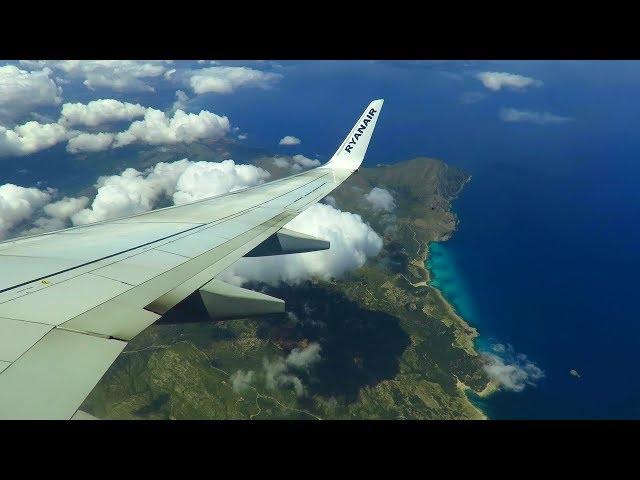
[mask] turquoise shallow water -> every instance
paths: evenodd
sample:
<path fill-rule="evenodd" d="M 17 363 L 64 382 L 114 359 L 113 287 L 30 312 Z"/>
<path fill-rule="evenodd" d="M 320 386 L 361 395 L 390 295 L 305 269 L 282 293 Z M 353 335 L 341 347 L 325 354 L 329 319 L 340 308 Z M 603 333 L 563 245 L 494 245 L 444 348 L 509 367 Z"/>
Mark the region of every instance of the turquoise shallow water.
<path fill-rule="evenodd" d="M 430 242 L 429 247 L 429 256 L 425 264 L 430 273 L 431 279 L 431 285 L 440 290 L 459 315 L 472 326 L 480 329 L 479 317 L 475 311 L 471 290 L 465 279 L 464 273 L 454 251 L 448 248 L 444 242 Z M 475 346 L 482 351 L 486 351 L 491 347 L 488 340 L 481 336 L 475 339 Z"/>
<path fill-rule="evenodd" d="M 471 323 L 474 323 L 473 307 L 468 287 L 465 282 L 463 277 L 458 270 L 455 254 L 447 249 L 443 243 L 437 242 L 432 242 L 429 246 L 429 256 L 426 265 L 431 275 L 431 284 L 443 292 L 448 301 L 453 305 L 458 313 Z"/>

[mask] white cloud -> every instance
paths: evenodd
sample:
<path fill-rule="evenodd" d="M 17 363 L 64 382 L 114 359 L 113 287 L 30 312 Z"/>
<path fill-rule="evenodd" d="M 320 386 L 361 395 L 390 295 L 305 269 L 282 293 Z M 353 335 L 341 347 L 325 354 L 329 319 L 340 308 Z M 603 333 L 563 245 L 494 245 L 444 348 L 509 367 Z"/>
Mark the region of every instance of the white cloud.
<path fill-rule="evenodd" d="M 29 72 L 12 65 L 5 65 L 0 67 L 0 120 L 12 121 L 38 107 L 56 105 L 61 102 L 62 89 L 50 78 L 51 70 L 45 69 Z"/>
<path fill-rule="evenodd" d="M 8 129 L 0 125 L 0 156 L 22 156 L 37 152 L 51 147 L 68 138 L 68 134 L 66 130 L 63 126 L 56 123 L 46 124 L 42 124 L 36 121 L 29 121 L 12 129 Z"/>
<path fill-rule="evenodd" d="M 167 70 L 167 62 L 159 61 L 115 60 L 62 60 L 32 61 L 28 60 L 20 62 L 28 66 L 41 67 L 45 66 L 62 72 L 69 77 L 83 80 L 83 84 L 91 90 L 100 89 L 107 89 L 121 92 L 154 91 L 154 87 L 147 82 L 152 79 L 162 76 Z"/>
<path fill-rule="evenodd" d="M 311 168 L 320 166 L 321 162 L 316 159 L 312 159 L 308 158 L 301 154 L 297 154 L 292 157 L 293 163 L 291 169 L 295 172 L 297 172 Z"/>
<path fill-rule="evenodd" d="M 254 375 L 255 375 L 253 371 L 247 371 L 246 374 L 243 370 L 239 370 L 232 374 L 230 378 L 232 385 L 232 389 L 237 393 L 241 393 L 247 390 L 251 385 L 254 379 Z"/>
<path fill-rule="evenodd" d="M 295 173 L 314 167 L 320 166 L 321 162 L 316 159 L 312 159 L 308 158 L 301 154 L 297 154 L 289 159 L 286 157 L 274 157 L 273 160 L 274 165 L 280 168 L 287 168 Z"/>
<path fill-rule="evenodd" d="M 305 393 L 305 389 L 301 379 L 290 370 L 303 370 L 308 371 L 312 365 L 321 360 L 320 352 L 321 348 L 319 344 L 315 343 L 311 343 L 303 349 L 294 348 L 286 358 L 280 357 L 270 361 L 267 357 L 263 359 L 263 367 L 265 375 L 265 381 L 266 387 L 273 390 L 279 388 L 290 386 L 295 390 L 297 396 L 303 396 Z"/>
<path fill-rule="evenodd" d="M 248 138 L 248 135 L 246 134 L 239 134 L 237 138 L 240 140 L 244 140 Z"/>
<path fill-rule="evenodd" d="M 51 217 L 64 220 L 68 219 L 73 215 L 87 206 L 89 202 L 89 198 L 84 196 L 75 198 L 71 197 L 63 197 L 61 200 L 45 205 L 43 209 L 44 212 Z"/>
<path fill-rule="evenodd" d="M 33 222 L 33 226 L 22 232 L 22 234 L 37 234 L 67 228 L 69 225 L 70 219 L 73 215 L 87 206 L 89 202 L 89 198 L 83 196 L 76 198 L 65 197 L 58 201 L 44 205 L 43 210 L 44 215 L 37 218 Z"/>
<path fill-rule="evenodd" d="M 274 165 L 280 168 L 290 168 L 291 164 L 286 158 L 282 157 L 274 157 L 273 160 Z"/>
<path fill-rule="evenodd" d="M 77 103 L 65 103 L 62 107 L 60 122 L 67 126 L 74 125 L 81 125 L 94 127 L 105 123 L 117 121 L 130 120 L 134 118 L 144 116 L 146 108 L 139 104 L 134 104 L 111 99 L 100 99 L 92 101 L 87 104 Z"/>
<path fill-rule="evenodd" d="M 176 100 L 174 102 L 170 110 L 171 114 L 172 113 L 178 110 L 186 111 L 189 98 L 185 92 L 181 90 L 177 90 L 175 93 Z"/>
<path fill-rule="evenodd" d="M 317 343 L 311 343 L 304 349 L 294 348 L 287 357 L 286 363 L 291 366 L 302 369 L 306 369 L 321 359 L 320 353 L 321 349 L 320 345 Z"/>
<path fill-rule="evenodd" d="M 363 265 L 367 258 L 376 256 L 382 248 L 382 239 L 359 215 L 340 211 L 331 206 L 323 204 L 314 204 L 285 226 L 290 229 L 330 241 L 332 247 L 328 250 L 300 254 L 240 259 L 223 274 L 225 280 L 238 284 L 253 280 L 275 285 L 282 282 L 296 284 L 303 280 L 315 277 L 326 279 L 340 276 Z"/>
<path fill-rule="evenodd" d="M 161 198 L 173 199 L 175 204 L 181 204 L 209 196 L 228 192 L 261 183 L 269 176 L 268 172 L 251 165 L 237 165 L 232 159 L 220 163 L 206 162 L 194 162 L 184 159 L 170 163 L 158 163 L 154 167 L 142 172 L 132 168 L 127 169 L 119 175 L 100 177 L 96 185 L 98 191 L 90 206 L 79 211 L 70 217 L 75 225 L 84 224 L 144 212 L 152 209 Z"/>
<path fill-rule="evenodd" d="M 250 165 L 235 164 L 234 160 L 226 160 L 218 163 L 208 162 L 193 162 L 189 165 L 178 179 L 173 199 L 176 205 L 187 203 L 211 196 L 230 192 L 262 183 L 270 177 L 269 173 L 263 169 Z"/>
<path fill-rule="evenodd" d="M 379 210 L 389 212 L 393 211 L 396 207 L 395 202 L 393 197 L 389 191 L 385 189 L 377 187 L 374 187 L 370 192 L 365 195 L 365 200 L 372 206 L 374 210 Z"/>
<path fill-rule="evenodd" d="M 281 75 L 253 69 L 247 67 L 215 66 L 191 71 L 188 80 L 190 86 L 196 94 L 212 93 L 227 94 L 232 92 L 241 87 L 251 87 L 268 88 L 275 82 L 281 78 Z"/>
<path fill-rule="evenodd" d="M 487 88 L 491 90 L 496 91 L 506 88 L 516 90 L 522 90 L 531 87 L 538 87 L 543 85 L 542 81 L 528 77 L 504 72 L 487 72 L 479 72 L 476 76 L 482 83 Z"/>
<path fill-rule="evenodd" d="M 540 125 L 555 124 L 561 124 L 571 122 L 574 120 L 569 117 L 558 116 L 549 112 L 540 112 L 528 110 L 520 110 L 513 108 L 507 108 L 500 111 L 500 119 L 506 122 L 519 123 L 531 123 Z"/>
<path fill-rule="evenodd" d="M 284 137 L 279 141 L 279 145 L 287 145 L 285 146 L 297 145 L 301 143 L 301 141 L 299 138 L 292 136 L 288 135 Z"/>
<path fill-rule="evenodd" d="M 495 344 L 492 347 L 493 353 L 483 353 L 484 368 L 490 378 L 498 383 L 504 390 L 520 392 L 528 386 L 535 386 L 537 382 L 545 376 L 543 371 L 523 354 L 516 354 L 511 345 Z"/>
<path fill-rule="evenodd" d="M 81 133 L 69 139 L 66 149 L 69 153 L 90 152 L 96 152 L 106 150 L 112 146 L 115 136 L 114 134 L 102 132 L 97 134 Z"/>
<path fill-rule="evenodd" d="M 265 375 L 265 383 L 267 388 L 273 390 L 283 387 L 292 386 L 299 397 L 304 395 L 304 386 L 301 380 L 298 376 L 288 373 L 286 362 L 282 357 L 279 357 L 272 361 L 271 361 L 266 358 L 263 359 L 263 367 Z"/>
<path fill-rule="evenodd" d="M 27 220 L 40 208 L 50 201 L 52 193 L 35 188 L 27 188 L 11 184 L 5 184 L 0 186 L 0 238 L 5 237 L 10 230 L 22 222 Z"/>
<path fill-rule="evenodd" d="M 108 177 L 100 177 L 97 184 L 98 192 L 92 203 L 91 207 L 82 210 L 73 215 L 72 220 L 74 224 L 85 224 L 143 212 L 150 210 L 164 192 L 161 185 L 146 177 L 140 172 L 132 168 L 128 168 L 122 174 Z"/>
<path fill-rule="evenodd" d="M 140 142 L 153 145 L 181 143 L 191 143 L 198 140 L 205 140 L 216 141 L 223 137 L 230 129 L 229 119 L 225 116 L 219 116 L 203 109 L 199 114 L 190 113 L 188 114 L 181 110 L 177 110 L 172 117 L 168 117 L 164 112 L 149 107 L 146 112 L 143 120 L 133 122 L 127 130 L 116 135 L 113 147 L 121 147 L 136 142 Z"/>
<path fill-rule="evenodd" d="M 132 168 L 127 169 L 119 175 L 100 177 L 96 185 L 98 191 L 89 208 L 85 208 L 72 216 L 73 223 L 77 225 L 100 221 L 123 216 L 135 214 L 150 210 L 162 196 L 172 196 L 179 178 L 191 162 L 184 159 L 173 163 L 158 163 L 150 170 L 142 172 Z"/>

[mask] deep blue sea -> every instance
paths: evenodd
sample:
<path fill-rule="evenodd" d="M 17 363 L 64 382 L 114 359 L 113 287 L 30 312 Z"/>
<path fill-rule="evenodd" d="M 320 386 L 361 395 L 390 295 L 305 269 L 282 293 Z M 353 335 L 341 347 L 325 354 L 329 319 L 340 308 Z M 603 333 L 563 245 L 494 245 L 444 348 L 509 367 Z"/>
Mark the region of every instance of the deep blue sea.
<path fill-rule="evenodd" d="M 479 348 L 488 349 L 492 343 L 509 344 L 542 369 L 546 377 L 521 392 L 500 392 L 481 402 L 491 418 L 640 418 L 640 317 L 638 303 L 640 280 L 640 62 L 416 62 L 415 63 L 327 62 L 285 64 L 280 70 L 285 78 L 275 90 L 237 99 L 216 97 L 200 103 L 230 114 L 258 145 L 274 147 L 279 137 L 293 134 L 303 140 L 295 152 L 325 158 L 333 152 L 361 110 L 373 97 L 387 99 L 367 159 L 367 164 L 390 163 L 421 155 L 439 158 L 472 174 L 472 180 L 453 206 L 460 219 L 459 230 L 449 242 L 432 245 L 434 281 L 464 317 L 480 330 Z M 474 76 L 479 71 L 509 72 L 539 79 L 544 85 L 524 91 L 488 91 Z M 560 124 L 507 123 L 499 118 L 499 109 L 508 107 L 546 112 L 574 119 Z M 481 100 L 471 103 L 461 101 L 470 91 Z M 571 369 L 577 370 L 582 378 L 569 375 Z"/>

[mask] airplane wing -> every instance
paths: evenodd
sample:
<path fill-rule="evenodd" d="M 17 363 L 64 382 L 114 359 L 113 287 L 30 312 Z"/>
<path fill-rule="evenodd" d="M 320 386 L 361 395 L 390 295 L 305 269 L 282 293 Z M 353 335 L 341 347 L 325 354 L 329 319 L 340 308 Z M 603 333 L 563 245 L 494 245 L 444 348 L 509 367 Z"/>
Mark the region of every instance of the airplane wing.
<path fill-rule="evenodd" d="M 19 238 L 0 243 L 0 419 L 68 419 L 73 417 L 84 400 L 130 340 L 191 294 L 198 291 L 211 314 L 229 318 L 284 309 L 283 301 L 228 285 L 214 278 L 241 257 L 312 251 L 328 247 L 328 243 L 282 228 L 304 210 L 324 197 L 346 180 L 361 165 L 384 100 L 375 100 L 367 108 L 329 162 L 315 169 L 265 184 L 183 205 L 44 234 Z"/>

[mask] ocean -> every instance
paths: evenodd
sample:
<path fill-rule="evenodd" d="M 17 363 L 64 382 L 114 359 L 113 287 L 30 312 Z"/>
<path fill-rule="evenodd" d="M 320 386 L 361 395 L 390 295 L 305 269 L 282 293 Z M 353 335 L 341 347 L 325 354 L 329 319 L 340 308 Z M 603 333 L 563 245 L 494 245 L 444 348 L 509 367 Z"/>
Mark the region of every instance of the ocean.
<path fill-rule="evenodd" d="M 493 343 L 511 344 L 516 352 L 524 354 L 545 372 L 545 378 L 521 392 L 501 392 L 481 401 L 490 418 L 635 418 L 640 417 L 640 377 L 637 373 L 637 356 L 640 351 L 640 327 L 636 302 L 637 274 L 639 266 L 638 203 L 635 197 L 638 168 L 618 169 L 616 173 L 604 172 L 600 165 L 601 157 L 585 160 L 584 168 L 571 177 L 543 178 L 504 164 L 476 168 L 472 180 L 454 206 L 460 220 L 459 230 L 449 241 L 431 245 L 433 259 L 428 263 L 436 284 L 464 318 L 479 329 L 478 348 L 487 351 Z M 639 148 L 635 146 L 624 153 L 636 155 Z M 573 369 L 579 373 L 580 379 L 568 373 Z"/>

